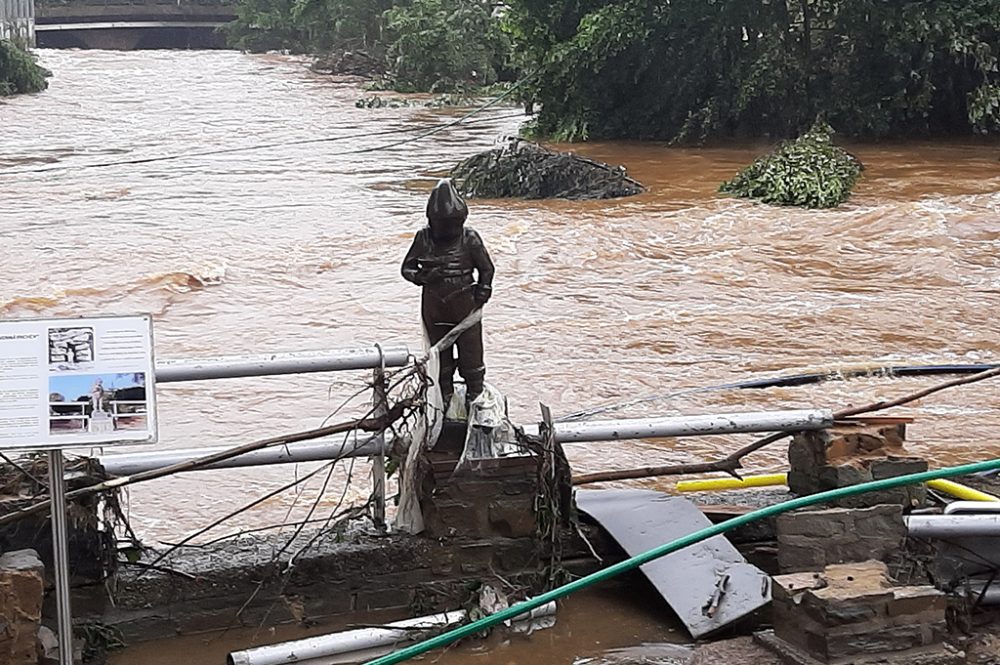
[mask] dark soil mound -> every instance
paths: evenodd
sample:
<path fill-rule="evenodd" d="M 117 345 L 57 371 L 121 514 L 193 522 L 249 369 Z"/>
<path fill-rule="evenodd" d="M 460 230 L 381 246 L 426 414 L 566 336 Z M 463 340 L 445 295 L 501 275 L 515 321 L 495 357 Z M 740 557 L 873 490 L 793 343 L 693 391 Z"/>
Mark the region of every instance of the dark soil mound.
<path fill-rule="evenodd" d="M 604 199 L 631 196 L 646 191 L 640 183 L 627 176 L 624 167 L 614 167 L 564 152 L 557 152 L 527 141 L 513 139 L 501 147 L 481 153 L 462 161 L 451 172 L 464 196 L 475 198 L 514 198 L 537 199 L 557 198 L 578 200 L 589 199 Z"/>

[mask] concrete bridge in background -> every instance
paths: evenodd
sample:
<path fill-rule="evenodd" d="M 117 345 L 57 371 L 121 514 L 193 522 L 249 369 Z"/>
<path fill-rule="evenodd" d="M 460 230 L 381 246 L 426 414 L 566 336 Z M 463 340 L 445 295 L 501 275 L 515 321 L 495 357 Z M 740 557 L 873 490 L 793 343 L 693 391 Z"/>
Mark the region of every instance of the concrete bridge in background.
<path fill-rule="evenodd" d="M 34 7 L 33 0 L 0 0 L 0 40 L 9 40 L 22 47 L 33 47 L 35 42 L 34 23 Z"/>
<path fill-rule="evenodd" d="M 85 48 L 119 50 L 162 48 L 224 48 L 226 39 L 217 29 L 236 18 L 236 0 L 35 0 L 35 37 L 38 46 L 44 48 Z"/>

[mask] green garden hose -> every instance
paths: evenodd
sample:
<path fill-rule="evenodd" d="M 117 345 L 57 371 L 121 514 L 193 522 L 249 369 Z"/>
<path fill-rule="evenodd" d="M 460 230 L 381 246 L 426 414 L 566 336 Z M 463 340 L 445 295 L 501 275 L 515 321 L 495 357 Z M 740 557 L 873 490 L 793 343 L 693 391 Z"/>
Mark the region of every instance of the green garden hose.
<path fill-rule="evenodd" d="M 966 475 L 1000 469 L 999 459 L 880 480 L 797 498 L 772 506 L 766 507 L 706 528 L 640 554 L 496 613 L 369 662 L 365 665 L 393 665 L 474 634 L 528 612 L 533 609 L 581 590 L 691 545 L 750 523 L 797 509 L 851 496 L 944 478 Z"/>

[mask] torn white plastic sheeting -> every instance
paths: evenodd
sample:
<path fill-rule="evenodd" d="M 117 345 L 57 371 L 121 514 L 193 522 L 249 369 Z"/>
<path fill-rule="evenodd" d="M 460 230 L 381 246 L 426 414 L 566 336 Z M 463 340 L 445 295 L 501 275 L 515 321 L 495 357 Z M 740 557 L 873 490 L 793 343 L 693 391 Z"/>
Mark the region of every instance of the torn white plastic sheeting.
<path fill-rule="evenodd" d="M 730 542 L 720 535 L 690 546 L 641 566 L 641 571 L 675 612 L 694 638 L 701 638 L 742 618 L 767 605 L 771 598 L 770 578 L 762 571 L 748 563 Z M 631 557 L 712 525 L 695 504 L 685 499 L 647 490 L 578 490 L 576 494 L 579 509 L 597 521 Z"/>

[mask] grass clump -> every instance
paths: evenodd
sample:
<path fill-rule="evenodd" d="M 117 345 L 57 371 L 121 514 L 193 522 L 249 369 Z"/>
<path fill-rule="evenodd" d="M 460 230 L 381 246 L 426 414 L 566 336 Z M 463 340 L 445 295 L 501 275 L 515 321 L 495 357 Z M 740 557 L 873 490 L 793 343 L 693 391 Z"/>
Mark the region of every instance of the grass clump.
<path fill-rule="evenodd" d="M 732 180 L 722 183 L 719 191 L 738 197 L 756 199 L 768 204 L 795 206 L 810 208 L 834 208 L 848 199 L 863 169 L 861 161 L 832 143 L 833 129 L 825 122 L 817 122 L 811 129 L 794 140 L 782 143 L 772 152 L 759 158 L 738 173 Z"/>

